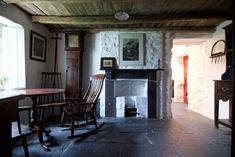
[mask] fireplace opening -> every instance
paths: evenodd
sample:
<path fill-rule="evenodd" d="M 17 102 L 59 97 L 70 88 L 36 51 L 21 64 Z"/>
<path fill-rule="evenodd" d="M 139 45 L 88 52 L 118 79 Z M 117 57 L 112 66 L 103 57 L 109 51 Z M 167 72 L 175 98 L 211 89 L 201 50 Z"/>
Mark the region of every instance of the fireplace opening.
<path fill-rule="evenodd" d="M 118 79 L 114 81 L 114 95 L 116 98 L 116 117 L 147 117 L 147 80 L 145 79 Z"/>
<path fill-rule="evenodd" d="M 137 108 L 135 106 L 131 106 L 125 105 L 125 115 L 124 113 L 125 117 L 137 117 Z"/>

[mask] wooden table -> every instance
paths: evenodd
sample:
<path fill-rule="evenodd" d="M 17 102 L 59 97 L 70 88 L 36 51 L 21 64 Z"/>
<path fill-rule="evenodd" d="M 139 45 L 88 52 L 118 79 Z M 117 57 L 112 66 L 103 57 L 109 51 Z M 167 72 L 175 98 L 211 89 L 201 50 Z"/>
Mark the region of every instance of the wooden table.
<path fill-rule="evenodd" d="M 41 145 L 45 150 L 49 150 L 48 146 L 46 146 L 43 140 L 42 128 L 40 122 L 39 124 L 38 113 L 37 107 L 38 103 L 37 102 L 38 96 L 45 95 L 55 94 L 59 93 L 63 93 L 64 91 L 64 89 L 27 89 L 23 90 L 19 90 L 20 93 L 27 97 L 29 97 L 31 98 L 33 102 L 32 107 L 32 124 L 36 130 L 39 140 L 39 141 Z"/>
<path fill-rule="evenodd" d="M 24 96 L 21 94 L 17 92 L 13 92 L 3 91 L 5 92 L 0 92 L 0 156 L 6 157 L 10 157 L 12 156 L 12 152 L 11 147 L 12 149 L 11 138 L 11 123 L 17 120 L 18 118 L 18 101 L 24 99 Z"/>
<path fill-rule="evenodd" d="M 46 150 L 49 150 L 48 146 L 46 146 L 43 140 L 42 128 L 39 122 L 38 115 L 37 106 L 37 102 L 38 96 L 45 95 L 60 93 L 64 93 L 64 89 L 23 89 L 25 90 L 20 90 L 6 91 L 0 92 L 0 155 L 6 157 L 10 157 L 11 155 L 11 123 L 16 120 L 17 120 L 18 112 L 18 101 L 24 99 L 25 97 L 29 97 L 31 98 L 33 102 L 32 107 L 32 112 L 33 125 L 36 130 L 41 146 Z"/>

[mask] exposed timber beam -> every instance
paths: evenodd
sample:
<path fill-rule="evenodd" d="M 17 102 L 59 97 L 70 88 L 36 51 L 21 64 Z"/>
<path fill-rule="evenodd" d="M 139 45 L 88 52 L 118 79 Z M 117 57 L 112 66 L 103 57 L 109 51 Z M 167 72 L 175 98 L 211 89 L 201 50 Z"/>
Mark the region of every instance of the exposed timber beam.
<path fill-rule="evenodd" d="M 123 21 L 116 20 L 113 16 L 90 16 L 86 17 L 70 16 L 32 16 L 32 21 L 37 23 L 48 24 L 60 24 L 79 25 L 97 25 L 104 24 L 102 25 L 117 24 L 144 24 L 148 23 L 155 24 L 153 23 L 173 22 L 200 22 L 212 20 L 224 20 L 228 18 L 216 17 L 181 17 L 173 16 L 175 17 L 167 16 L 169 17 L 157 16 L 131 16 L 129 20 Z"/>
<path fill-rule="evenodd" d="M 111 2 L 114 0 L 3 0 L 4 2 L 9 3 L 43 3 L 47 2 L 54 3 L 62 3 L 60 2 L 67 3 L 80 3 L 87 2 L 85 3 L 90 2 Z M 115 2 L 127 2 L 127 0 L 115 0 Z M 140 1 L 146 1 L 144 0 L 136 0 L 136 1 L 140 2 L 138 1 L 142 2 Z"/>
<path fill-rule="evenodd" d="M 111 31 L 132 32 L 144 32 L 161 31 L 166 31 L 170 32 L 179 33 L 181 34 L 184 33 L 188 35 L 195 35 L 199 36 L 206 35 L 213 33 L 215 30 L 215 28 L 213 27 L 195 27 L 197 28 L 189 27 L 164 27 L 148 28 L 144 28 L 141 27 L 137 28 L 72 28 L 74 29 L 69 28 L 59 29 L 54 29 L 50 31 L 55 32 L 74 32 L 78 31 L 91 32 Z"/>

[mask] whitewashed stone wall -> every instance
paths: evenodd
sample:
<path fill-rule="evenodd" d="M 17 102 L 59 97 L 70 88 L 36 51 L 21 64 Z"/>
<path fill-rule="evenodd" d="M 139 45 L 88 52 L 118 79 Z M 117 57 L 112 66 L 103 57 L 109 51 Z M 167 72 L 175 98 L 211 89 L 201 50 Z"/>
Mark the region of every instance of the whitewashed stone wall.
<path fill-rule="evenodd" d="M 226 22 L 218 26 L 216 31 L 211 38 L 209 38 L 201 44 L 195 45 L 188 45 L 186 50 L 189 58 L 188 61 L 188 108 L 205 116 L 212 119 L 214 118 L 214 80 L 221 80 L 221 75 L 225 72 L 225 68 L 226 64 L 225 56 L 223 56 L 220 62 L 215 63 L 211 63 L 211 58 L 208 57 L 211 55 L 211 49 L 214 43 L 218 40 L 225 39 L 224 31 L 223 27 L 229 24 L 231 22 Z M 228 102 L 220 102 L 220 118 L 228 118 Z M 181 91 L 180 86 L 175 90 Z M 182 72 L 183 74 L 183 69 Z"/>
<path fill-rule="evenodd" d="M 157 98 L 157 116 L 159 119 L 166 118 L 171 118 L 171 108 L 170 110 L 171 102 L 171 75 L 170 64 L 172 41 L 170 33 L 160 32 L 142 32 L 144 35 L 144 50 L 145 66 L 118 66 L 119 69 L 154 69 L 158 68 L 158 61 L 160 58 L 161 64 L 160 68 L 164 68 L 166 70 L 163 72 L 158 72 L 157 90 L 156 100 Z M 97 62 L 101 57 L 115 57 L 118 63 L 119 59 L 119 34 L 123 33 L 125 32 L 118 32 L 107 31 L 98 33 L 91 34 L 85 35 L 85 49 L 84 53 L 85 57 L 83 59 L 84 61 L 83 66 L 88 66 L 86 61 L 90 61 L 95 55 L 96 59 L 96 63 L 89 62 L 89 67 L 92 69 L 86 70 L 89 72 L 83 72 L 83 82 L 89 76 L 91 71 L 95 74 L 100 72 L 97 66 Z M 105 117 L 105 98 L 104 87 L 100 97 L 100 115 Z M 119 104 L 125 101 L 121 98 L 118 98 L 116 108 L 123 109 L 124 106 Z M 147 104 L 147 101 L 142 99 L 136 98 L 138 102 L 136 102 L 138 106 L 143 103 Z M 99 43 L 99 46 L 94 44 Z M 93 42 L 98 40 L 100 42 Z M 120 112 L 119 115 L 123 115 Z"/>
<path fill-rule="evenodd" d="M 220 80 L 221 78 L 222 73 L 224 73 L 225 69 L 225 56 L 222 57 L 222 61 L 218 63 L 211 63 L 211 59 L 209 58 L 210 54 L 210 49 L 212 46 L 213 42 L 209 39 L 208 41 L 199 46 L 189 46 L 189 50 L 188 57 L 189 55 L 188 70 L 189 68 L 188 75 L 188 105 L 189 109 L 190 109 L 208 117 L 213 119 L 214 113 L 214 81 L 212 80 Z M 221 105 L 221 107 L 226 107 L 226 105 Z M 222 114 L 226 116 L 226 113 Z M 200 51 L 200 55 L 198 54 Z"/>
<path fill-rule="evenodd" d="M 211 63 L 211 59 L 209 58 L 213 44 L 218 40 L 225 39 L 225 36 L 223 27 L 229 24 L 231 22 L 225 22 L 217 27 L 217 29 L 212 38 L 208 40 L 199 46 L 195 47 L 189 46 L 189 63 L 188 68 L 190 69 L 188 75 L 189 73 L 188 85 L 189 89 L 188 90 L 189 108 L 206 116 L 212 119 L 214 118 L 214 80 L 220 80 L 222 75 L 225 71 L 226 67 L 226 63 L 225 56 L 223 56 L 221 61 L 216 63 Z M 220 102 L 220 118 L 228 118 L 228 102 Z"/>

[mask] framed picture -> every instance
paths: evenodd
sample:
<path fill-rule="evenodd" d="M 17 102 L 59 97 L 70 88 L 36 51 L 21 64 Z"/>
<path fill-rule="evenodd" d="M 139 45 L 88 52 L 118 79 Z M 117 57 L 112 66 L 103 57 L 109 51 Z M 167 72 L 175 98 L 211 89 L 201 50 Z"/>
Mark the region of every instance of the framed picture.
<path fill-rule="evenodd" d="M 30 59 L 36 60 L 39 61 L 46 62 L 46 53 L 47 45 L 47 41 L 46 37 L 43 36 L 33 31 L 31 31 L 30 48 Z"/>
<path fill-rule="evenodd" d="M 124 34 L 120 34 L 119 37 L 119 41 L 120 45 L 119 50 L 119 65 L 121 65 L 128 66 L 126 65 L 137 66 L 144 65 L 144 61 L 143 46 L 143 34 L 139 33 L 138 34 L 134 33 L 128 33 Z"/>
<path fill-rule="evenodd" d="M 116 59 L 113 57 L 102 57 L 101 60 L 100 64 L 100 68 L 101 70 L 110 69 L 115 69 L 116 67 Z"/>
<path fill-rule="evenodd" d="M 76 50 L 80 49 L 80 34 L 78 33 L 67 33 L 66 32 L 65 37 L 66 50 Z"/>

